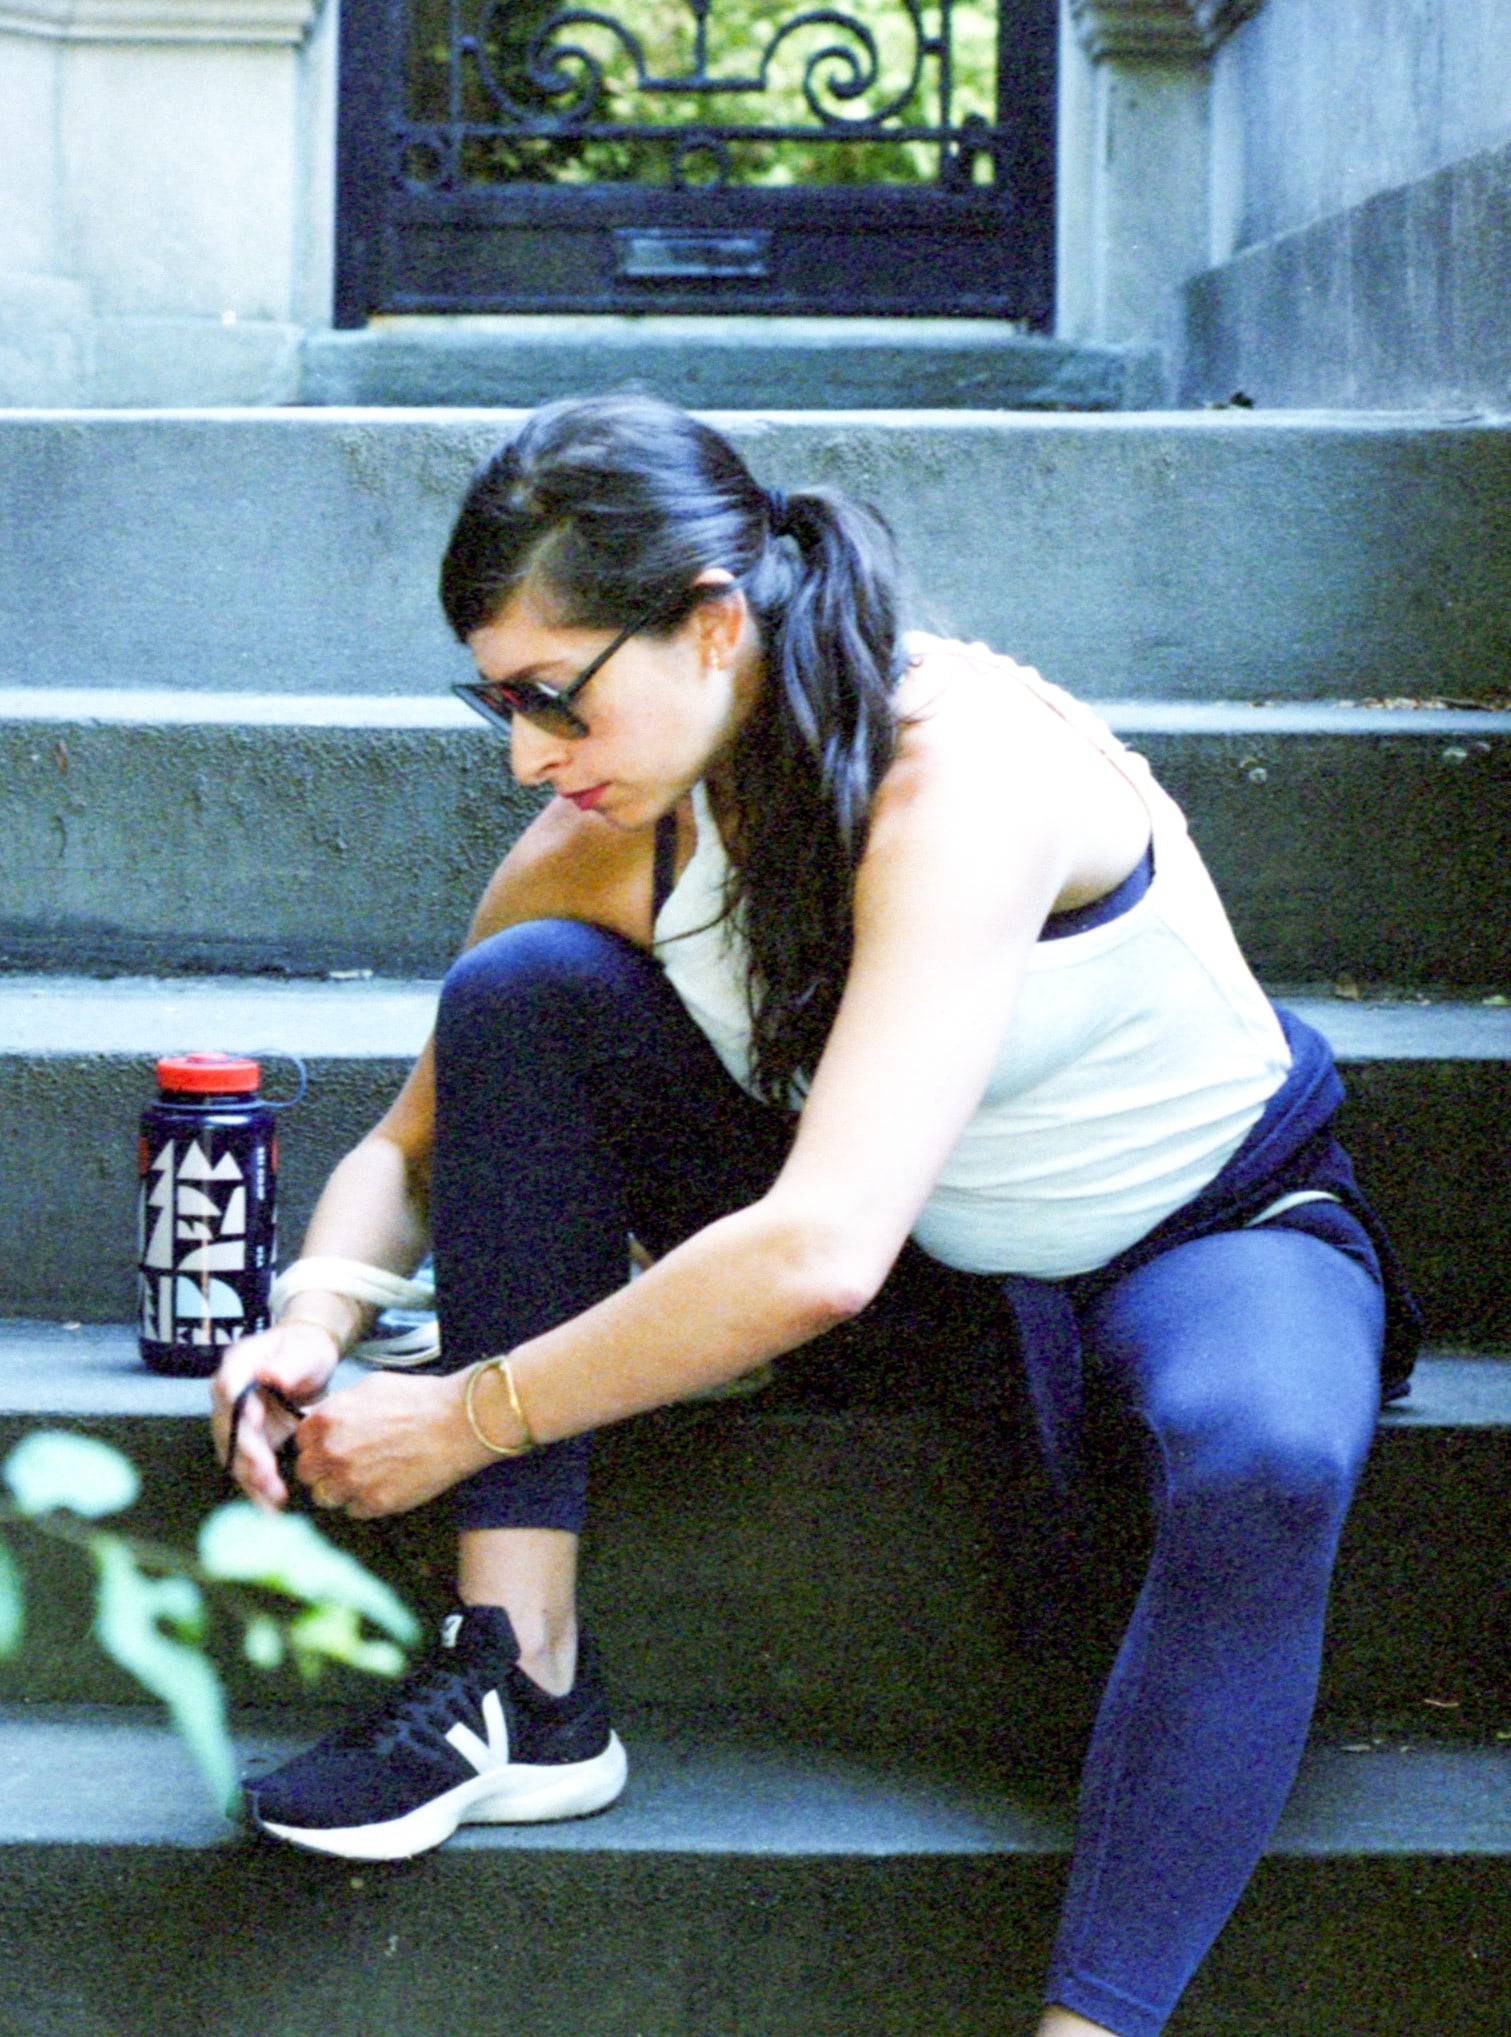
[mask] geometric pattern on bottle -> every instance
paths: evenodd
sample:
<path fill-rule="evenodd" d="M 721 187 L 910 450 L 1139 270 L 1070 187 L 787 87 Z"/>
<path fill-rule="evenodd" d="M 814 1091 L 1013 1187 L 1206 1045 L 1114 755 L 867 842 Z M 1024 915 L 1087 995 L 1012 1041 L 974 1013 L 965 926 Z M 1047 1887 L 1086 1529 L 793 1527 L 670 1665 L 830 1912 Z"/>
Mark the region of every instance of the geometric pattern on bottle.
<path fill-rule="evenodd" d="M 276 1151 L 270 1119 L 262 1116 L 195 1129 L 161 1108 L 144 1113 L 138 1211 L 139 1331 L 148 1361 L 173 1370 L 173 1353 L 183 1353 L 182 1369 L 212 1371 L 217 1349 L 268 1324 L 267 1304 L 275 1252 L 274 1172 Z"/>

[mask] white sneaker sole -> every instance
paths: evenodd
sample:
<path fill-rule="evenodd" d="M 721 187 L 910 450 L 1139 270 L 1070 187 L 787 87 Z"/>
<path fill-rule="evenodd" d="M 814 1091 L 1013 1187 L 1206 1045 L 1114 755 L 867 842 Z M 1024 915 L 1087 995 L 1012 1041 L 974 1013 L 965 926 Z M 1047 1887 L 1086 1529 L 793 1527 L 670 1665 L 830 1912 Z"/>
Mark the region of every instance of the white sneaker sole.
<path fill-rule="evenodd" d="M 516 1763 L 497 1772 L 480 1774 L 394 1820 L 348 1828 L 300 1828 L 258 1818 L 261 1830 L 304 1850 L 363 1860 L 402 1860 L 442 1844 L 463 1823 L 535 1823 L 588 1815 L 607 1807 L 622 1793 L 627 1775 L 627 1757 L 618 1736 L 612 1733 L 601 1755 L 579 1763 L 530 1766 Z"/>

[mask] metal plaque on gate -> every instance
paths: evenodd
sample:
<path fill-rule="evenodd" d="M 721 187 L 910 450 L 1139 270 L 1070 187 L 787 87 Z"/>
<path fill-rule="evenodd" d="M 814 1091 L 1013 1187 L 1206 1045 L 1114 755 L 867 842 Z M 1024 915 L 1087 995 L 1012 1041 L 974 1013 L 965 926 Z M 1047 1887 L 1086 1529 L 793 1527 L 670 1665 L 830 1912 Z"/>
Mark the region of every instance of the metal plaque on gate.
<path fill-rule="evenodd" d="M 616 272 L 621 278 L 644 280 L 733 277 L 758 278 L 767 275 L 773 233 L 766 231 L 733 232 L 693 231 L 651 227 L 614 230 Z"/>

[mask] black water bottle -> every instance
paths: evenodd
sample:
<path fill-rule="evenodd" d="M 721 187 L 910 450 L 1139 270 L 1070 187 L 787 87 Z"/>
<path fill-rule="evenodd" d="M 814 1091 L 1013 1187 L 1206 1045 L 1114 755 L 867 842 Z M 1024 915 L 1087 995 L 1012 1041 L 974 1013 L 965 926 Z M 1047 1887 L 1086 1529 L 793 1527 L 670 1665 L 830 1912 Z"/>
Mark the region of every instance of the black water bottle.
<path fill-rule="evenodd" d="M 158 1060 L 159 1098 L 142 1113 L 139 1144 L 138 1263 L 140 1351 L 146 1366 L 158 1372 L 203 1378 L 215 1373 L 226 1344 L 269 1325 L 269 1295 L 275 1262 L 277 1145 L 275 1106 L 259 1099 L 261 1065 L 254 1059 L 218 1053 L 190 1053 Z"/>

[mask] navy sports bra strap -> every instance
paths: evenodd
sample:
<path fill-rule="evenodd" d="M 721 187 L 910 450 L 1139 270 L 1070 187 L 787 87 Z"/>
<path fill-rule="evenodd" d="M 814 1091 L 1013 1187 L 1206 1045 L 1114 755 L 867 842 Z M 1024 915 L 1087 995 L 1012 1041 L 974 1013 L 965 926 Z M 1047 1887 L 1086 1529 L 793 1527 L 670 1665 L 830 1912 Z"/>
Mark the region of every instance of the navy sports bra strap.
<path fill-rule="evenodd" d="M 1085 905 L 1049 915 L 1041 930 L 1039 940 L 1053 940 L 1080 933 L 1109 922 L 1128 913 L 1148 891 L 1153 877 L 1153 846 L 1151 842 L 1139 864 L 1112 892 Z"/>
<path fill-rule="evenodd" d="M 674 810 L 657 819 L 655 835 L 653 875 L 653 918 L 658 917 L 674 886 L 677 842 L 677 818 Z"/>

